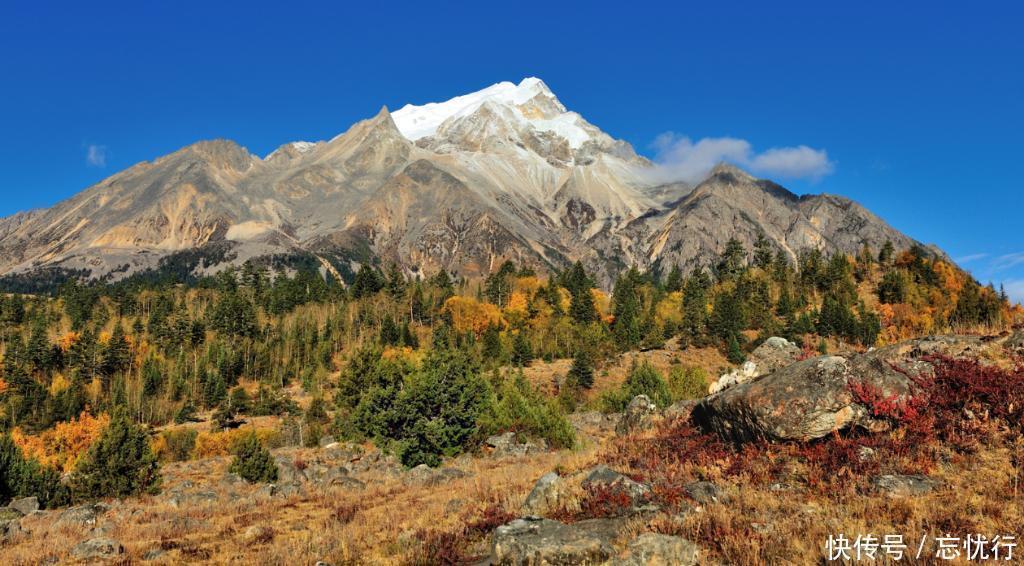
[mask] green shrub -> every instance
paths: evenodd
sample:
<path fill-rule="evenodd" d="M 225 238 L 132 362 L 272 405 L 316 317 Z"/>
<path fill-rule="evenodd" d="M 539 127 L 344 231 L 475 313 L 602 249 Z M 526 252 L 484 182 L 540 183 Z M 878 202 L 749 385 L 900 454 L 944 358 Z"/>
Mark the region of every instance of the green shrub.
<path fill-rule="evenodd" d="M 690 367 L 677 366 L 670 371 L 668 379 L 668 385 L 670 396 L 673 401 L 702 398 L 708 395 L 708 389 L 707 374 L 704 369 L 696 366 Z"/>
<path fill-rule="evenodd" d="M 166 459 L 170 461 L 183 461 L 188 460 L 191 456 L 196 443 L 197 434 L 196 430 L 184 428 L 166 429 L 162 434 L 163 441 L 166 451 Z"/>
<path fill-rule="evenodd" d="M 404 464 L 410 467 L 425 463 L 431 466 L 439 465 L 443 456 L 453 456 L 464 450 L 478 431 L 478 419 L 489 398 L 489 385 L 479 374 L 479 364 L 465 352 L 458 350 L 432 351 L 419 369 L 407 378 L 388 419 L 390 436 L 397 439 L 398 454 Z"/>
<path fill-rule="evenodd" d="M 68 503 L 69 495 L 67 488 L 60 483 L 60 473 L 52 468 L 42 466 L 34 459 L 26 458 L 21 450 L 6 433 L 0 436 L 0 505 L 7 504 L 12 498 L 31 496 L 36 496 L 43 507 L 52 507 Z"/>
<path fill-rule="evenodd" d="M 480 418 L 480 431 L 483 436 L 509 431 L 528 436 L 543 439 L 551 446 L 557 448 L 567 448 L 573 446 L 575 440 L 574 429 L 563 414 L 556 400 L 546 398 L 529 384 L 519 373 L 513 381 L 506 379 L 492 396 L 490 402 Z"/>
<path fill-rule="evenodd" d="M 241 437 L 234 449 L 235 456 L 228 470 L 237 474 L 250 483 L 277 481 L 278 469 L 276 463 L 268 450 L 261 445 L 254 431 Z"/>
<path fill-rule="evenodd" d="M 76 499 L 91 499 L 103 497 L 121 497 L 142 493 L 158 493 L 161 480 L 157 460 L 150 447 L 145 431 L 129 419 L 123 411 L 119 411 L 98 439 L 90 448 L 76 469 L 72 481 L 72 490 Z"/>
<path fill-rule="evenodd" d="M 605 393 L 601 399 L 602 410 L 606 412 L 621 412 L 635 396 L 642 394 L 646 395 L 659 407 L 666 407 L 671 401 L 671 396 L 667 385 L 661 374 L 645 361 L 639 364 L 634 363 L 620 389 Z"/>

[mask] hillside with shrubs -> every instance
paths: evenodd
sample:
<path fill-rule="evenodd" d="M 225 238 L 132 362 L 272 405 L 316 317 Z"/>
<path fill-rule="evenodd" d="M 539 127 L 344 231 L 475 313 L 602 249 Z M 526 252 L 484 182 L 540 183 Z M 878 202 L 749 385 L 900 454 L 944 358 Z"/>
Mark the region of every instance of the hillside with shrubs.
<path fill-rule="evenodd" d="M 259 262 L 201 277 L 154 269 L 114 283 L 70 280 L 37 294 L 8 293 L 0 299 L 0 506 L 34 497 L 40 510 L 0 520 L 0 549 L 14 564 L 110 557 L 171 563 L 260 559 L 273 564 L 295 553 L 308 563 L 460 563 L 490 557 L 501 563 L 501 525 L 514 525 L 532 483 L 552 469 L 567 483 L 542 516 L 569 526 L 599 518 L 615 525 L 608 541 L 649 532 L 695 542 L 705 557 L 729 563 L 771 563 L 788 558 L 780 545 L 814 520 L 760 530 L 747 519 L 805 512 L 776 485 L 799 486 L 805 504 L 820 507 L 825 522 L 813 532 L 863 523 L 873 513 L 894 525 L 900 513 L 923 530 L 930 520 L 952 529 L 964 506 L 938 511 L 933 501 L 864 503 L 873 477 L 883 472 L 965 478 L 1001 473 L 999 486 L 1012 481 L 1015 510 L 970 526 L 999 529 L 1020 518 L 1017 484 L 1021 467 L 1021 358 L 1009 344 L 978 357 L 996 336 L 1002 345 L 1024 320 L 1023 309 L 930 249 L 863 248 L 855 257 L 801 249 L 795 258 L 761 238 L 751 250 L 731 240 L 716 262 L 687 273 L 668 265 L 654 271 L 624 270 L 610 289 L 601 289 L 581 264 L 544 273 L 506 261 L 481 280 L 366 264 L 346 283 L 322 273 L 308 257 Z M 764 380 L 814 360 L 865 360 L 903 350 L 902 344 L 936 334 L 980 337 L 968 361 L 945 350 L 912 354 L 935 369 L 927 377 L 911 376 L 900 394 L 856 381 L 841 393 L 881 432 L 853 429 L 824 436 L 735 445 L 700 420 L 711 385 L 728 372 L 754 371 L 728 390 L 738 396 L 745 380 Z M 623 477 L 601 484 L 583 472 L 600 463 L 622 471 Z M 792 358 L 767 371 L 763 351 L 783 343 Z M 814 559 L 823 552 L 818 539 L 789 552 Z M 988 510 L 989 494 L 974 488 L 975 505 Z M 66 521 L 69 511 L 95 515 L 91 522 Z M 695 496 L 693 481 L 712 485 Z"/>

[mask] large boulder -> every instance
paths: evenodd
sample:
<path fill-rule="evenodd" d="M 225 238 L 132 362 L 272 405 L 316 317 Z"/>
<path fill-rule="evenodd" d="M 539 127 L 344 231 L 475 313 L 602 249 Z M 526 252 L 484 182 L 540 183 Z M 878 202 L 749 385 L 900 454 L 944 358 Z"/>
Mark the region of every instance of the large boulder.
<path fill-rule="evenodd" d="M 536 484 L 527 497 L 523 505 L 522 509 L 525 514 L 540 516 L 549 511 L 558 507 L 561 499 L 565 492 L 564 485 L 559 475 L 555 472 L 549 472 L 537 480 Z"/>
<path fill-rule="evenodd" d="M 13 509 L 17 510 L 24 515 L 28 515 L 37 511 L 41 508 L 37 497 L 33 496 L 25 497 L 15 499 L 10 502 L 8 506 Z"/>
<path fill-rule="evenodd" d="M 640 394 L 634 397 L 628 405 L 616 426 L 616 433 L 621 435 L 630 433 L 634 431 L 648 429 L 653 425 L 658 413 L 657 407 L 647 395 Z"/>
<path fill-rule="evenodd" d="M 532 566 L 551 565 L 589 565 L 604 564 L 613 556 L 614 550 L 609 541 L 584 529 L 547 519 L 535 517 L 518 519 L 497 528 L 493 535 L 491 563 L 497 565 Z"/>
<path fill-rule="evenodd" d="M 692 418 L 703 429 L 716 432 L 724 438 L 739 442 L 764 439 L 778 441 L 805 441 L 825 436 L 835 431 L 859 424 L 876 430 L 881 424 L 872 419 L 867 409 L 858 403 L 848 385 L 853 381 L 865 382 L 877 388 L 885 395 L 908 395 L 911 391 L 910 379 L 886 365 L 880 357 L 861 357 L 851 362 L 838 356 L 821 356 L 797 362 L 763 377 L 728 388 L 703 400 L 693 411 Z"/>
<path fill-rule="evenodd" d="M 118 541 L 109 538 L 102 537 L 85 540 L 81 542 L 71 549 L 71 555 L 76 558 L 84 560 L 113 557 L 121 554 L 125 551 L 122 546 Z"/>
<path fill-rule="evenodd" d="M 738 385 L 788 366 L 797 361 L 802 352 L 796 344 L 780 337 L 770 337 L 751 352 L 746 361 L 740 367 L 720 376 L 718 380 L 709 385 L 709 393 L 714 394 L 734 385 Z"/>

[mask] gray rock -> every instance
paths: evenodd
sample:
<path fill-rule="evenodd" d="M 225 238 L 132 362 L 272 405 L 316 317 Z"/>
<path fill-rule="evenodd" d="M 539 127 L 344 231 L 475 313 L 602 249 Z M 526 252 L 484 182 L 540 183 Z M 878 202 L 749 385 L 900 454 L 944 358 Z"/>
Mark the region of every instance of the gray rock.
<path fill-rule="evenodd" d="M 541 452 L 547 449 L 546 443 L 542 440 L 538 442 L 529 441 L 520 443 L 515 432 L 510 432 L 512 431 L 492 436 L 485 440 L 484 445 L 490 449 L 490 454 L 495 457 L 502 457 L 521 456 L 533 453 Z"/>
<path fill-rule="evenodd" d="M 248 527 L 242 536 L 242 540 L 246 545 L 260 544 L 264 544 L 271 541 L 276 533 L 269 527 L 261 525 L 254 525 L 249 527 Z"/>
<path fill-rule="evenodd" d="M 62 512 L 55 523 L 58 526 L 94 526 L 100 516 L 109 510 L 109 506 L 102 503 L 92 503 L 69 508 Z"/>
<path fill-rule="evenodd" d="M 81 559 L 105 558 L 120 555 L 125 551 L 122 546 L 118 541 L 108 538 L 100 537 L 86 540 L 81 542 L 72 548 L 71 552 L 71 556 Z"/>
<path fill-rule="evenodd" d="M 7 542 L 15 538 L 23 532 L 20 524 L 20 520 L 22 513 L 16 509 L 7 507 L 9 508 L 0 508 L 0 543 Z"/>
<path fill-rule="evenodd" d="M 619 566 L 691 566 L 697 563 L 699 554 L 697 546 L 689 540 L 679 537 L 662 534 L 650 533 L 644 533 L 629 543 L 628 552 L 625 557 L 613 561 L 610 563 Z"/>
<path fill-rule="evenodd" d="M 613 556 L 614 551 L 609 542 L 573 525 L 568 525 L 552 520 L 534 517 L 525 517 L 499 527 L 493 533 L 491 563 L 497 565 L 536 566 L 547 565 L 588 565 L 603 564 Z"/>
<path fill-rule="evenodd" d="M 560 500 L 564 493 L 564 488 L 562 480 L 556 472 L 549 472 L 537 480 L 534 487 L 528 495 L 523 505 L 522 510 L 524 514 L 541 516 L 545 513 L 558 507 Z"/>
<path fill-rule="evenodd" d="M 38 499 L 34 496 L 29 497 L 25 497 L 12 500 L 9 504 L 8 507 L 15 509 L 22 513 L 24 516 L 38 511 L 40 507 Z"/>
<path fill-rule="evenodd" d="M 683 487 L 689 496 L 699 503 L 704 504 L 708 504 L 720 501 L 722 495 L 720 489 L 713 483 L 706 481 L 696 481 L 688 484 Z"/>
<path fill-rule="evenodd" d="M 932 491 L 940 485 L 938 481 L 923 475 L 882 475 L 872 478 L 871 482 L 876 490 L 892 497 L 909 497 L 923 495 Z"/>
<path fill-rule="evenodd" d="M 304 471 L 298 468 L 295 464 L 293 460 L 285 456 L 279 456 L 275 458 L 278 468 L 278 485 L 293 484 L 300 484 L 307 481 L 307 477 Z"/>
<path fill-rule="evenodd" d="M 468 476 L 468 472 L 455 468 L 431 468 L 425 464 L 421 464 L 407 471 L 404 480 L 408 484 L 420 484 L 432 486 Z"/>
<path fill-rule="evenodd" d="M 211 490 L 196 490 L 192 491 L 176 490 L 167 493 L 167 503 L 175 507 L 194 507 L 218 503 L 218 494 Z"/>
<path fill-rule="evenodd" d="M 666 408 L 663 412 L 663 416 L 667 419 L 688 419 L 694 408 L 701 401 L 698 399 L 687 399 L 685 400 L 677 401 Z"/>
<path fill-rule="evenodd" d="M 255 491 L 255 495 L 261 497 L 265 497 L 269 498 L 275 495 L 277 491 L 276 485 L 272 484 L 267 484 L 262 486 Z"/>
<path fill-rule="evenodd" d="M 332 445 L 337 445 L 337 441 L 333 436 L 329 435 L 325 435 L 320 438 L 317 445 L 321 448 L 326 448 Z"/>
<path fill-rule="evenodd" d="M 640 394 L 633 398 L 628 405 L 622 416 L 616 425 L 616 433 L 621 435 L 640 430 L 644 430 L 652 427 L 658 414 L 658 410 L 656 406 L 647 395 Z"/>
<path fill-rule="evenodd" d="M 145 552 L 142 556 L 142 561 L 151 561 L 156 560 L 162 557 L 166 554 L 166 551 L 161 548 L 157 547 L 149 550 Z"/>

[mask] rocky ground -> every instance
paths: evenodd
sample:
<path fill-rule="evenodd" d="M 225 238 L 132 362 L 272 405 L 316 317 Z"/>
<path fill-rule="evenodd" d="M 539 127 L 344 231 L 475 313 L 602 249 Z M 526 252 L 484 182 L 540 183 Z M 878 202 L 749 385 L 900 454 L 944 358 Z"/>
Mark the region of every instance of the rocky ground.
<path fill-rule="evenodd" d="M 751 356 L 753 366 L 725 374 L 712 386 L 716 394 L 659 410 L 641 395 L 620 416 L 581 411 L 571 417 L 583 440 L 576 450 L 550 451 L 507 434 L 489 439 L 478 454 L 461 456 L 436 469 L 421 467 L 408 470 L 373 447 L 322 440 L 320 448 L 275 450 L 280 476 L 276 485 L 252 485 L 227 472 L 229 457 L 166 464 L 161 494 L 53 510 L 40 510 L 30 497 L 0 511 L 1 562 L 8 565 L 89 562 L 173 564 L 189 563 L 334 564 L 402 563 L 557 564 L 800 564 L 824 561 L 829 535 L 899 534 L 915 546 L 925 536 L 925 557 L 901 561 L 916 564 L 935 563 L 934 536 L 979 533 L 1024 536 L 1024 499 L 1019 489 L 1024 459 L 1020 427 L 1021 408 L 1012 390 L 1002 398 L 970 397 L 962 407 L 933 396 L 933 412 L 942 422 L 922 420 L 929 408 L 891 402 L 922 395 L 922 384 L 940 383 L 951 367 L 978 373 L 979 391 L 997 391 L 1000 383 L 1024 383 L 1019 365 L 1024 333 L 992 337 L 949 336 L 916 340 L 848 356 L 812 356 L 779 340 L 768 341 Z M 968 360 L 971 365 L 952 366 L 950 360 Z"/>

